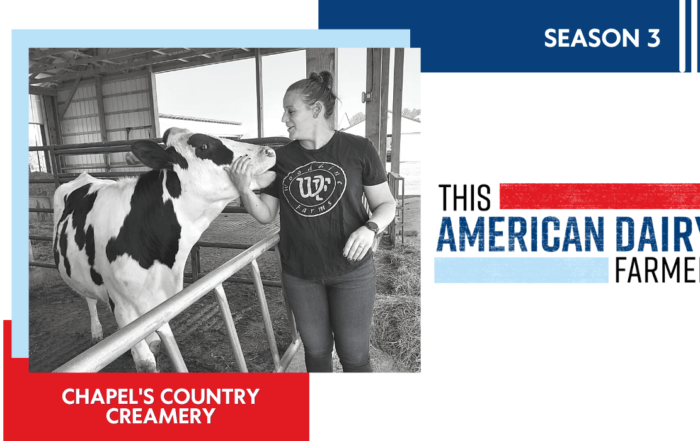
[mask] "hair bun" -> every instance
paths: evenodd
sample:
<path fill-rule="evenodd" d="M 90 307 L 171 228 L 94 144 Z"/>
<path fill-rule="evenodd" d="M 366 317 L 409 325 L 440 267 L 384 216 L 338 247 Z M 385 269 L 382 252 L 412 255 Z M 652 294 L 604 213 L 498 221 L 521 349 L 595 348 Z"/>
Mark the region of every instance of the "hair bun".
<path fill-rule="evenodd" d="M 332 90 L 334 81 L 332 73 L 328 71 L 323 71 L 319 73 L 312 72 L 309 77 L 310 80 L 316 81 L 320 83 L 325 87 L 330 90 Z"/>
<path fill-rule="evenodd" d="M 310 73 L 308 78 L 297 81 L 288 87 L 287 93 L 295 91 L 299 93 L 303 101 L 306 105 L 310 106 L 317 102 L 322 102 L 325 107 L 324 117 L 328 119 L 334 114 L 337 97 L 333 91 L 334 80 L 331 72 L 327 71 L 323 71 L 319 73 L 315 72 Z"/>

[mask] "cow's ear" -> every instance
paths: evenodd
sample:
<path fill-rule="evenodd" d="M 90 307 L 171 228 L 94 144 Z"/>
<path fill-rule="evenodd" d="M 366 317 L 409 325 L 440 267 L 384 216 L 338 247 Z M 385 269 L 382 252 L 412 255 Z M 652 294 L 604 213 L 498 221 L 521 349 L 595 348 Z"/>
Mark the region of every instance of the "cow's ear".
<path fill-rule="evenodd" d="M 171 128 L 168 128 L 164 133 L 162 139 L 163 144 L 167 147 L 167 140 L 169 136 Z"/>
<path fill-rule="evenodd" d="M 153 169 L 157 169 L 172 168 L 172 157 L 158 144 L 149 140 L 145 140 L 141 141 L 138 141 L 131 145 L 131 149 L 135 156 L 145 165 Z"/>

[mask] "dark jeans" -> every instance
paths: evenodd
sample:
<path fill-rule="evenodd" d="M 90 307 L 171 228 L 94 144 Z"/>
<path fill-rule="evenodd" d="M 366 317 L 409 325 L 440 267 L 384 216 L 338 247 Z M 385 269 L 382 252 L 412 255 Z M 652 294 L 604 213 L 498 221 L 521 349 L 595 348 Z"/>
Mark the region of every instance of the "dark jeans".
<path fill-rule="evenodd" d="M 332 372 L 332 351 L 334 341 L 344 372 L 372 372 L 369 354 L 369 337 L 376 286 L 376 272 L 373 257 L 358 268 L 345 275 L 316 281 L 301 279 L 282 272 L 282 282 L 305 348 L 305 361 L 308 372 Z"/>

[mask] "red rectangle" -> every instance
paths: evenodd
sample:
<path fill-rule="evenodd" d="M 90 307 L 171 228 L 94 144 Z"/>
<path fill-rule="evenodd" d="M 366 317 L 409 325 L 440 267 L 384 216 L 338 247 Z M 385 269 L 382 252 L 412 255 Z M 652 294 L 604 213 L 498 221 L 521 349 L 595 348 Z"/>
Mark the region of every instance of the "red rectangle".
<path fill-rule="evenodd" d="M 210 439 L 264 439 L 309 440 L 309 374 L 183 373 L 138 374 L 134 373 L 28 373 L 28 358 L 11 358 L 11 321 L 4 321 L 4 439 L 98 439 L 102 440 L 179 439 L 201 440 Z M 114 398 L 107 404 L 95 399 L 97 389 L 105 401 L 110 391 L 124 391 L 122 403 Z M 214 400 L 202 401 L 202 389 L 221 393 L 218 405 Z M 161 409 L 169 416 L 176 412 L 179 421 L 160 418 Z M 78 394 L 86 394 L 93 403 L 76 402 Z M 145 422 L 150 408 L 159 422 Z M 225 404 L 226 390 L 233 390 L 228 393 L 230 404 Z M 154 401 L 149 405 L 147 388 Z M 236 390 L 241 392 L 240 400 L 235 400 Z M 129 421 L 121 419 L 122 408 Z M 206 413 L 210 416 L 207 424 Z"/>
<path fill-rule="evenodd" d="M 500 209 L 700 209 L 700 184 L 500 184 Z"/>

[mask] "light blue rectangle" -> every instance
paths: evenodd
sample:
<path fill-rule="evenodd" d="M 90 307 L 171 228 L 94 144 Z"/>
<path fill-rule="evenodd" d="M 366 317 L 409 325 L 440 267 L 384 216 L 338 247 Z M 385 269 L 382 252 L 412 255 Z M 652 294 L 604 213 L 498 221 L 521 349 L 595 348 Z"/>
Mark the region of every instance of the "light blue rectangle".
<path fill-rule="evenodd" d="M 410 30 L 405 30 L 13 30 L 13 48 L 24 50 L 33 47 L 117 47 L 122 48 L 161 47 L 165 48 L 176 47 L 209 47 L 224 48 L 229 47 L 306 48 L 333 47 L 352 48 L 375 47 L 410 47 Z"/>
<path fill-rule="evenodd" d="M 12 30 L 12 263 L 12 356 L 16 358 L 28 358 L 28 299 L 29 295 L 28 250 L 28 212 L 28 52 L 29 48 L 94 47 L 136 48 L 141 47 L 188 47 L 311 48 L 325 47 L 342 48 L 385 47 L 410 47 L 410 30 L 405 30 Z"/>
<path fill-rule="evenodd" d="M 12 297 L 12 357 L 28 357 L 28 300 L 29 296 L 28 245 L 24 240 L 28 240 L 29 231 L 28 226 L 28 178 L 28 139 L 29 129 L 28 125 L 29 105 L 27 76 L 28 70 L 28 46 L 22 45 L 13 32 L 12 67 L 12 171 Z"/>
<path fill-rule="evenodd" d="M 435 283 L 608 283 L 608 258 L 435 258 Z"/>

